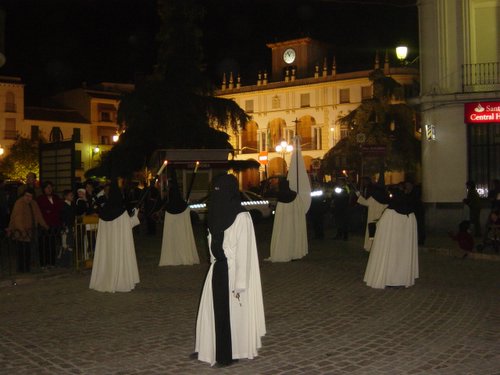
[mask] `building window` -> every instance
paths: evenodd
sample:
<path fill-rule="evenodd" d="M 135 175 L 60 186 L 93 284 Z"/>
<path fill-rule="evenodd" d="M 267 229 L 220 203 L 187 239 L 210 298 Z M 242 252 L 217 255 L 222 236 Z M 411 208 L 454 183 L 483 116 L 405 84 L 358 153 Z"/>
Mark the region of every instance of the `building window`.
<path fill-rule="evenodd" d="M 98 103 L 97 109 L 98 113 L 98 117 L 100 122 L 112 122 L 115 120 L 116 114 L 116 109 L 114 105 L 109 103 Z"/>
<path fill-rule="evenodd" d="M 81 143 L 81 129 L 79 128 L 73 128 L 72 140 L 77 143 Z"/>
<path fill-rule="evenodd" d="M 348 134 L 349 132 L 347 127 L 341 127 L 340 132 L 340 137 L 341 139 L 349 137 L 348 136 Z"/>
<path fill-rule="evenodd" d="M 339 92 L 339 103 L 349 103 L 350 101 L 350 91 L 347 87 L 347 89 L 340 89 Z"/>
<path fill-rule="evenodd" d="M 272 99 L 272 108 L 275 109 L 279 109 L 280 107 L 280 99 L 276 94 Z"/>
<path fill-rule="evenodd" d="M 5 112 L 16 112 L 16 110 L 15 95 L 11 92 L 7 92 L 6 95 Z"/>
<path fill-rule="evenodd" d="M 361 96 L 362 100 L 367 100 L 372 98 L 372 87 L 370 86 L 362 86 L 361 89 Z"/>
<path fill-rule="evenodd" d="M 475 181 L 479 194 L 483 197 L 487 197 L 489 184 L 493 179 L 498 178 L 498 167 L 500 164 L 500 124 L 492 123 L 487 123 L 483 124 L 472 124 L 468 125 L 469 150 L 469 180 Z"/>
<path fill-rule="evenodd" d="M 300 107 L 310 107 L 310 95 L 309 93 L 305 93 L 300 95 Z"/>
<path fill-rule="evenodd" d="M 109 145 L 110 143 L 110 137 L 108 136 L 101 136 L 101 143 L 99 144 L 105 145 Z"/>
<path fill-rule="evenodd" d="M 101 112 L 100 113 L 100 121 L 103 122 L 111 122 L 111 113 L 109 112 L 103 111 Z"/>
<path fill-rule="evenodd" d="M 254 101 L 252 100 L 245 100 L 245 112 L 249 113 L 253 113 L 254 111 Z"/>
<path fill-rule="evenodd" d="M 35 125 L 32 125 L 31 128 L 31 140 L 38 140 L 40 135 L 39 126 Z"/>
<path fill-rule="evenodd" d="M 16 119 L 11 118 L 7 118 L 5 124 L 5 129 L 4 138 L 7 139 L 15 139 L 17 138 Z"/>
<path fill-rule="evenodd" d="M 321 150 L 322 148 L 322 132 L 321 127 L 313 127 L 313 137 L 312 144 L 313 142 L 312 149 L 318 150 Z"/>

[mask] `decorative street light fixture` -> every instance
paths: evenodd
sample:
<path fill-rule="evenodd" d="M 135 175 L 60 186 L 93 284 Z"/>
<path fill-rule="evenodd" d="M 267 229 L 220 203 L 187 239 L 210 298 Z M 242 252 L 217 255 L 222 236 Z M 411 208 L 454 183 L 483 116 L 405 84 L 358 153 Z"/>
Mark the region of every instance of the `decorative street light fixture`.
<path fill-rule="evenodd" d="M 118 142 L 120 135 L 118 132 L 118 130 L 112 137 L 112 139 L 113 143 L 114 143 Z"/>
<path fill-rule="evenodd" d="M 0 156 L 2 156 L 5 152 L 5 151 L 4 147 L 0 145 Z"/>
<path fill-rule="evenodd" d="M 399 59 L 401 63 L 404 63 L 407 57 L 408 53 L 408 47 L 403 45 L 396 47 L 396 55 L 398 59 Z"/>
<path fill-rule="evenodd" d="M 282 140 L 275 148 L 276 152 L 281 153 L 281 156 L 283 160 L 282 169 L 283 175 L 285 175 L 285 154 L 293 151 L 293 145 L 289 144 L 288 144 L 286 140 Z"/>

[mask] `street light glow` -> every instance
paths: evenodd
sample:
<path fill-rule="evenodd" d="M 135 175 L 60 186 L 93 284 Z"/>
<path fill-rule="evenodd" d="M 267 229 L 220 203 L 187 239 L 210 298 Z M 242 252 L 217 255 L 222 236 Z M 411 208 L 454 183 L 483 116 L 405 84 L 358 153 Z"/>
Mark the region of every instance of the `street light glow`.
<path fill-rule="evenodd" d="M 398 59 L 402 61 L 405 60 L 408 54 L 408 47 L 404 46 L 399 46 L 397 47 L 396 48 L 396 55 Z"/>

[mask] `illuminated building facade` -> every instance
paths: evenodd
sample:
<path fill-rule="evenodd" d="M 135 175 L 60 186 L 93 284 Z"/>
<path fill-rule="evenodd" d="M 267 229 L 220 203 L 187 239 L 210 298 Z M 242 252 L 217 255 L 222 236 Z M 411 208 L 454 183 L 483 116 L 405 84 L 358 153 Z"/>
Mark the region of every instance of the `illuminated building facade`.
<path fill-rule="evenodd" d="M 481 195 L 486 197 L 491 186 L 491 181 L 500 177 L 500 0 L 420 0 L 419 8 L 421 94 L 418 100 L 411 100 L 421 111 L 422 127 L 428 127 L 428 136 L 422 138 L 422 169 L 423 199 L 426 204 L 428 228 L 454 228 L 459 221 L 463 219 L 463 208 L 462 199 L 466 196 L 465 181 L 474 179 Z"/>
<path fill-rule="evenodd" d="M 359 106 L 362 100 L 371 98 L 373 90 L 369 75 L 372 70 L 366 70 L 342 73 L 338 72 L 334 56 L 329 58 L 327 46 L 310 38 L 301 38 L 267 45 L 272 51 L 272 73 L 263 72 L 258 74 L 255 84 L 245 86 L 241 84 L 241 79 L 230 72 L 224 76 L 221 88 L 215 92 L 217 96 L 233 100 L 252 117 L 245 130 L 236 135 L 230 133 L 232 146 L 237 150 L 237 159 L 257 159 L 267 152 L 268 164 L 259 171 L 248 171 L 241 174 L 241 188 L 258 185 L 262 179 L 283 173 L 283 164 L 289 162 L 290 154 L 275 151 L 275 147 L 283 140 L 291 144 L 295 134 L 299 135 L 306 168 L 313 173 L 318 166 L 318 160 L 341 139 L 347 136 L 349 129 L 340 125 L 337 120 Z M 380 60 L 377 54 L 373 69 L 380 69 L 400 83 L 407 94 L 411 93 L 418 78 L 418 70 L 407 66 L 391 66 L 386 53 Z"/>

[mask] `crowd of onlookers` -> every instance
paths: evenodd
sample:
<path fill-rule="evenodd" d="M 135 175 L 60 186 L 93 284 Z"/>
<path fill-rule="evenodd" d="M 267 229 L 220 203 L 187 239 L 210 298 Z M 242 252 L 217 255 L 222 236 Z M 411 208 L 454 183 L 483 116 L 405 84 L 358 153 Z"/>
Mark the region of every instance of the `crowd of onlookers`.
<path fill-rule="evenodd" d="M 96 218 L 92 221 L 97 222 L 99 212 L 106 203 L 109 191 L 109 183 L 89 180 L 77 186 L 76 191 L 64 190 L 60 196 L 55 193 L 53 184 L 49 181 L 37 182 L 36 174 L 29 172 L 26 177 L 26 182 L 18 186 L 6 186 L 4 182 L 0 182 L 0 230 L 15 242 L 17 257 L 17 272 L 30 272 L 32 264 L 44 268 L 50 268 L 56 265 L 67 266 L 71 265 L 72 252 L 76 244 L 75 233 L 75 223 L 80 223 L 86 218 Z M 128 197 L 130 204 L 134 204 L 134 200 L 138 200 L 140 189 L 131 189 Z M 80 241 L 92 242 L 86 233 L 79 233 Z"/>

